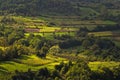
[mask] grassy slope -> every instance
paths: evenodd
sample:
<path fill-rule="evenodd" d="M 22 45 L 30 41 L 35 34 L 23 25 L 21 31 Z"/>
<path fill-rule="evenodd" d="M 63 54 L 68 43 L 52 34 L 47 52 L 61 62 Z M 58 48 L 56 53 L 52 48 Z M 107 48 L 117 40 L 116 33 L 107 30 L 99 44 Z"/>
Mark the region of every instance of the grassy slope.
<path fill-rule="evenodd" d="M 46 67 L 51 70 L 52 69 L 54 69 L 54 66 L 58 64 L 63 61 L 66 62 L 67 62 L 67 60 L 63 58 L 56 57 L 51 55 L 47 56 L 46 59 L 42 59 L 34 55 L 30 55 L 32 56 L 22 56 L 22 57 L 18 59 L 14 59 L 13 61 L 6 61 L 0 62 L 0 80 L 6 80 L 10 79 L 13 74 L 14 76 L 14 72 L 15 70 L 22 71 L 24 72 L 28 70 L 29 68 L 33 71 L 39 70 L 41 68 Z"/>
<path fill-rule="evenodd" d="M 93 34 L 95 36 L 102 36 L 103 37 L 108 36 L 112 36 L 112 32 L 110 31 L 104 31 L 100 32 L 93 32 L 89 33 L 89 35 Z"/>
<path fill-rule="evenodd" d="M 53 32 L 49 33 L 43 33 L 45 34 L 41 33 L 34 33 L 34 35 L 39 35 L 48 39 L 52 39 L 50 40 L 54 39 L 53 34 L 54 36 Z M 75 32 L 69 32 L 71 33 L 65 32 L 58 32 L 54 34 L 59 35 L 63 35 L 67 34 L 73 36 L 75 35 Z M 25 33 L 26 38 L 28 36 L 29 36 L 30 33 Z"/>
<path fill-rule="evenodd" d="M 111 24 L 116 24 L 115 22 L 109 21 L 94 20 L 86 20 L 82 21 L 78 19 L 80 18 L 77 18 L 80 16 L 73 16 L 73 18 L 71 18 L 68 16 L 55 16 L 48 18 L 49 17 L 44 17 L 44 19 L 37 17 L 29 17 L 15 16 L 10 16 L 14 18 L 17 23 L 7 24 L 7 26 L 13 26 L 17 27 L 19 26 L 33 28 L 40 28 L 40 32 L 54 32 L 56 30 L 61 30 L 61 27 L 65 27 L 71 27 L 71 26 L 75 28 L 69 28 L 70 31 L 76 31 L 75 25 L 78 29 L 78 27 L 82 27 L 86 26 L 90 29 L 93 29 L 94 28 L 96 24 L 101 24 L 99 25 L 104 24 L 108 24 L 106 25 Z M 57 25 L 61 25 L 62 26 L 60 27 L 56 26 L 48 27 L 47 25 L 48 23 L 46 22 L 53 22 L 59 24 Z M 4 16 L 0 16 L 0 21 L 3 17 Z M 64 24 L 67 25 L 69 26 L 63 26 Z M 64 28 L 64 30 L 69 30 L 66 28 L 66 29 Z"/>
<path fill-rule="evenodd" d="M 120 62 L 114 62 L 110 61 L 112 62 L 90 62 L 89 64 L 89 68 L 90 66 L 91 70 L 98 70 L 104 67 L 110 68 L 111 69 L 120 65 Z"/>
<path fill-rule="evenodd" d="M 120 30 L 115 30 L 117 31 L 107 31 L 95 32 L 90 32 L 89 35 L 93 34 L 95 36 L 99 36 L 103 37 L 110 36 L 115 36 L 116 34 L 120 34 Z"/>
<path fill-rule="evenodd" d="M 17 70 L 15 69 L 22 71 L 20 70 L 24 71 L 27 71 L 29 67 L 30 68 L 33 70 L 37 70 L 43 67 L 48 67 L 49 69 L 53 69 L 55 65 L 60 63 L 61 61 L 65 61 L 65 62 L 68 60 L 61 58 L 49 55 L 46 59 L 41 59 L 34 55 L 30 55 L 32 56 L 24 56 L 20 59 L 16 59 L 12 61 L 8 61 L 0 62 L 0 79 L 4 80 L 2 78 L 2 77 L 5 78 L 4 72 L 5 74 L 9 72 L 14 72 L 14 70 Z M 91 62 L 90 61 L 89 66 L 92 70 L 98 70 L 100 66 L 101 67 L 108 67 L 112 68 L 112 67 L 120 65 L 120 63 L 118 62 Z M 34 23 L 36 24 L 36 21 L 37 23 L 40 22 L 44 22 L 44 21 L 37 19 L 39 20 L 37 20 L 34 18 L 27 18 L 19 17 L 15 17 L 16 20 L 21 23 L 25 23 L 28 27 L 33 26 L 35 26 Z M 43 26 L 44 27 L 43 32 L 47 31 L 52 30 L 52 31 L 56 29 L 60 29 L 59 27 L 55 28 L 57 27 L 50 27 L 48 28 L 43 25 L 42 28 Z M 102 35 L 102 36 L 106 35 L 104 36 L 108 35 L 112 35 L 112 33 L 110 32 L 103 32 L 99 33 L 93 33 L 98 36 Z M 95 23 L 99 23 L 102 24 L 103 22 L 109 24 L 110 24 L 112 23 L 108 21 L 104 22 L 105 21 L 101 22 L 102 21 L 98 22 Z M 44 34 L 47 35 L 45 36 L 51 38 L 50 36 L 53 34 L 48 33 Z M 86 23 L 86 24 L 90 22 L 85 21 L 81 21 L 81 23 Z M 36 33 L 34 34 L 38 34 L 42 35 L 42 33 Z M 76 23 L 78 22 L 73 22 L 73 24 Z M 28 34 L 30 33 L 26 34 L 26 35 L 30 35 Z M 114 23 L 113 21 L 112 25 Z M 42 26 L 38 25 L 39 26 L 41 27 Z M 64 33 L 59 33 L 62 34 Z M 78 23 L 80 23 L 79 21 Z M 7 76 L 8 78 L 8 75 Z"/>
<path fill-rule="evenodd" d="M 38 57 L 35 55 L 31 55 L 29 56 L 22 56 L 21 58 L 12 60 L 13 61 L 6 61 L 0 62 L 0 79 L 5 80 L 11 79 L 10 78 L 13 74 L 14 76 L 14 71 L 16 70 L 25 72 L 26 71 L 30 68 L 33 72 L 34 71 L 41 69 L 40 68 L 46 67 L 51 70 L 55 68 L 53 67 L 63 61 L 64 61 L 65 63 L 69 61 L 67 59 L 54 56 L 50 55 L 47 55 L 46 59 L 42 59 Z M 89 64 L 88 64 L 91 70 L 101 70 L 101 68 L 106 67 L 110 68 L 111 69 L 114 67 L 118 66 L 119 64 L 120 66 L 120 62 L 111 62 L 113 61 L 109 62 L 102 62 L 96 61 L 98 62 L 89 62 Z M 79 57 L 84 58 L 82 57 L 86 58 L 86 57 L 79 55 Z M 72 54 L 70 55 L 74 57 L 76 55 L 72 55 Z"/>
<path fill-rule="evenodd" d="M 45 58 L 47 59 L 42 59 L 34 55 L 30 55 L 32 56 L 23 56 L 19 59 L 15 59 L 12 61 L 5 61 L 0 63 L 0 68 L 4 68 L 7 72 L 15 72 L 13 71 L 17 70 L 21 71 L 19 70 L 26 71 L 30 68 L 35 71 L 43 67 L 48 67 L 49 69 L 53 69 L 54 67 L 54 65 L 58 64 L 62 61 L 66 61 L 66 59 L 61 58 L 53 56 L 50 55 Z"/>
<path fill-rule="evenodd" d="M 13 61 L 5 61 L 0 63 L 0 73 L 3 72 L 12 72 L 12 73 L 16 70 L 22 71 L 26 71 L 30 68 L 34 71 L 38 70 L 43 67 L 46 67 L 50 69 L 54 69 L 54 66 L 58 64 L 62 61 L 67 62 L 67 59 L 62 58 L 50 55 L 47 56 L 46 59 L 42 59 L 34 55 L 30 55 L 32 56 L 22 56 L 22 57 L 18 59 L 14 59 Z M 120 65 L 120 62 L 91 62 L 90 61 L 89 66 L 92 70 L 96 70 L 100 67 L 108 67 L 110 68 Z"/>

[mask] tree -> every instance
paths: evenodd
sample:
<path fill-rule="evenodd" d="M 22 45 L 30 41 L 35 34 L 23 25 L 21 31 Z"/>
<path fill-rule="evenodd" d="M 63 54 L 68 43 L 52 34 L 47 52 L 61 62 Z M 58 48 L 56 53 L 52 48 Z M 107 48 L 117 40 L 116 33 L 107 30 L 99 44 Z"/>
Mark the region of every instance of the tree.
<path fill-rule="evenodd" d="M 29 41 L 27 39 L 21 38 L 23 39 L 18 39 L 20 40 L 16 41 L 16 44 L 27 46 L 29 46 Z"/>
<path fill-rule="evenodd" d="M 66 64 L 64 64 L 64 65 L 61 69 L 60 73 L 62 74 L 66 74 L 69 69 L 69 66 Z"/>
<path fill-rule="evenodd" d="M 59 53 L 60 51 L 60 50 L 59 46 L 53 46 L 49 49 L 49 53 L 54 55 Z"/>
<path fill-rule="evenodd" d="M 120 64 L 118 67 L 114 67 L 112 71 L 114 75 L 114 80 L 119 80 L 120 78 Z"/>
<path fill-rule="evenodd" d="M 80 37 L 86 37 L 88 33 L 89 30 L 85 27 L 81 27 L 77 32 L 76 35 Z"/>
<path fill-rule="evenodd" d="M 89 48 L 90 45 L 91 47 L 91 42 L 88 40 L 84 40 L 82 43 L 82 45 L 85 49 Z"/>
<path fill-rule="evenodd" d="M 74 80 L 90 80 L 90 77 L 91 71 L 86 62 L 82 61 L 77 61 L 76 64 L 73 65 L 68 72 L 67 71 L 66 77 L 71 79 Z"/>
<path fill-rule="evenodd" d="M 108 16 L 108 12 L 109 13 L 107 8 L 105 7 L 107 6 L 101 5 L 100 8 L 100 17 L 101 15 L 102 19 L 104 19 Z"/>
<path fill-rule="evenodd" d="M 8 24 L 18 23 L 14 20 L 15 19 L 10 16 L 4 16 L 1 21 L 1 23 Z"/>
<path fill-rule="evenodd" d="M 101 80 L 114 80 L 114 76 L 112 71 L 108 68 L 103 67 L 105 68 L 101 69 L 103 70 L 103 74 L 102 78 L 104 79 Z"/>
<path fill-rule="evenodd" d="M 55 66 L 55 69 L 59 71 L 60 71 L 64 65 L 64 64 L 63 60 L 60 64 Z"/>
<path fill-rule="evenodd" d="M 17 31 L 14 31 L 10 34 L 8 36 L 8 41 L 9 45 L 12 45 L 15 41 L 20 39 L 23 38 L 24 38 L 24 33 L 22 31 L 16 30 Z"/>
<path fill-rule="evenodd" d="M 41 40 L 43 39 L 37 37 L 33 37 L 30 41 L 29 39 L 30 42 L 29 43 L 31 47 L 36 49 L 37 50 L 41 49 L 43 47 L 45 40 Z"/>
<path fill-rule="evenodd" d="M 56 77 L 60 77 L 60 75 L 58 71 L 57 70 L 53 70 L 51 74 L 51 75 L 55 80 Z"/>
<path fill-rule="evenodd" d="M 7 45 L 8 44 L 6 38 L 4 37 L 0 37 L 0 46 L 4 47 L 4 50 Z"/>
<path fill-rule="evenodd" d="M 46 77 L 46 78 L 50 76 L 50 73 L 48 69 L 47 68 L 43 68 L 39 70 L 37 74 L 37 76 L 42 76 Z"/>
<path fill-rule="evenodd" d="M 2 49 L 0 49 L 0 60 L 3 60 L 4 58 L 4 53 Z"/>

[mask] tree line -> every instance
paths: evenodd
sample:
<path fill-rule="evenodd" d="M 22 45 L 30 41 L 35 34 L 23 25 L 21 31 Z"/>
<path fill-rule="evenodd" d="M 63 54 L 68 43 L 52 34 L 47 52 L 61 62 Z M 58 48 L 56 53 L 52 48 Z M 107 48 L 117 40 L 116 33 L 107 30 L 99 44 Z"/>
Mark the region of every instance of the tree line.
<path fill-rule="evenodd" d="M 54 17 L 54 15 L 58 16 L 56 15 L 77 16 L 83 16 L 80 18 L 85 20 L 88 19 L 101 19 L 106 20 L 119 21 L 120 16 L 118 11 L 118 15 L 114 15 L 113 13 L 109 13 L 110 11 L 108 10 L 113 9 L 111 10 L 115 9 L 119 10 L 120 9 L 119 2 L 118 0 L 113 0 L 115 1 L 109 0 L 111 1 L 101 0 L 102 1 L 98 0 L 94 1 L 92 0 L 88 0 L 90 1 L 86 0 L 82 1 L 83 0 L 16 0 L 18 1 L 14 0 L 4 0 L 6 1 L 1 0 L 0 3 L 1 7 L 0 5 L 0 15 L 4 15 L 9 14 L 15 15 L 30 16 L 40 16 L 53 15 Z M 85 13 L 81 8 L 82 7 L 87 7 L 94 10 L 95 12 L 90 13 L 86 13 L 87 11 L 86 9 Z M 88 16 L 85 16 L 84 18 L 84 14 L 88 14 Z M 98 5 L 95 5 L 96 4 Z M 97 14 L 98 13 L 100 14 Z"/>

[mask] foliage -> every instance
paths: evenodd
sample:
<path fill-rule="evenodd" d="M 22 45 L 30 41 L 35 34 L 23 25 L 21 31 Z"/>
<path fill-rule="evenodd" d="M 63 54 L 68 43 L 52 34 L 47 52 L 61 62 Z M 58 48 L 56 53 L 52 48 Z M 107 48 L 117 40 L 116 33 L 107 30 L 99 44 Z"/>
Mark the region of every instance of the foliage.
<path fill-rule="evenodd" d="M 78 61 L 74 63 L 74 64 L 70 62 L 66 64 L 64 63 L 63 62 L 56 66 L 57 67 L 53 70 L 52 71 L 46 68 L 42 68 L 37 71 L 35 71 L 35 72 L 30 69 L 29 68 L 27 72 L 21 72 L 16 70 L 15 73 L 16 73 L 12 78 L 12 80 L 20 79 L 21 80 L 29 80 L 27 79 L 32 80 L 48 80 L 53 79 L 51 80 L 55 79 L 54 80 L 58 79 L 59 80 L 59 79 L 62 80 L 77 80 L 75 79 L 80 80 L 102 80 L 100 79 L 105 80 L 119 80 L 120 72 L 119 73 L 120 69 L 120 66 L 115 67 L 111 69 L 104 67 L 100 69 L 97 71 L 91 71 L 87 64 L 88 63 L 81 60 L 78 60 Z"/>
<path fill-rule="evenodd" d="M 32 1 L 28 0 L 24 1 L 24 0 L 23 1 L 17 0 L 18 1 L 14 0 L 6 0 L 4 1 L 0 1 L 1 6 L 0 9 L 0 13 L 1 15 L 5 14 L 3 15 L 10 14 L 16 15 L 31 16 L 41 16 L 41 15 L 46 17 L 46 15 L 53 15 L 51 16 L 55 15 L 56 17 L 56 15 L 73 16 L 81 16 L 82 21 L 83 20 L 85 20 L 90 19 L 88 20 L 95 19 L 101 19 L 106 20 L 119 21 L 119 12 L 118 13 L 118 15 L 114 15 L 113 11 L 114 10 L 112 9 L 117 10 L 119 11 L 120 7 L 119 4 L 119 0 L 111 1 L 112 0 L 108 1 L 102 0 L 103 1 L 96 0 L 98 1 L 88 0 L 90 1 L 86 0 L 85 1 L 79 0 L 45 0 L 47 1 L 41 0 L 34 0 Z M 53 23 L 51 24 L 50 22 L 49 26 L 54 25 Z"/>
<path fill-rule="evenodd" d="M 10 24 L 18 23 L 14 20 L 15 19 L 9 16 L 5 16 L 1 19 L 1 23 L 7 24 L 11 25 Z"/>
<path fill-rule="evenodd" d="M 59 43 L 59 47 L 64 49 L 72 47 L 81 45 L 81 40 L 75 39 L 70 39 L 66 40 L 62 42 Z"/>

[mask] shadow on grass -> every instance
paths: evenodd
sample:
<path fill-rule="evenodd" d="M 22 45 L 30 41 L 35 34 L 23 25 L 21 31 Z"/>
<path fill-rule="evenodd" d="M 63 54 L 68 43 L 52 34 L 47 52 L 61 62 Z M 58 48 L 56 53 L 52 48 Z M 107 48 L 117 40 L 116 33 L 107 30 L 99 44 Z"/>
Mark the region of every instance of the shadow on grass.
<path fill-rule="evenodd" d="M 7 64 L 14 65 L 14 63 L 10 61 L 2 61 L 4 62 L 0 62 L 1 66 L 3 64 Z"/>
<path fill-rule="evenodd" d="M 22 59 L 27 60 L 28 59 L 32 59 L 32 58 L 26 55 L 22 55 L 24 56 L 20 56 L 20 57 L 16 59 Z"/>
<path fill-rule="evenodd" d="M 34 59 L 29 56 L 25 55 L 21 56 L 19 58 L 11 60 L 13 61 L 20 64 L 26 64 L 21 61 L 22 60 L 32 59 Z"/>
<path fill-rule="evenodd" d="M 18 61 L 19 60 L 21 59 L 27 60 L 27 59 L 34 59 L 26 55 L 20 56 L 19 58 L 16 58 L 16 59 L 11 59 L 11 60 L 3 60 L 3 61 L 0 61 L 0 64 L 11 64 L 11 65 L 14 65 L 14 63 L 13 62 L 16 62 L 16 60 Z M 12 61 L 14 61 L 12 62 Z"/>
<path fill-rule="evenodd" d="M 7 73 L 9 71 L 3 67 L 0 66 L 0 73 Z"/>

